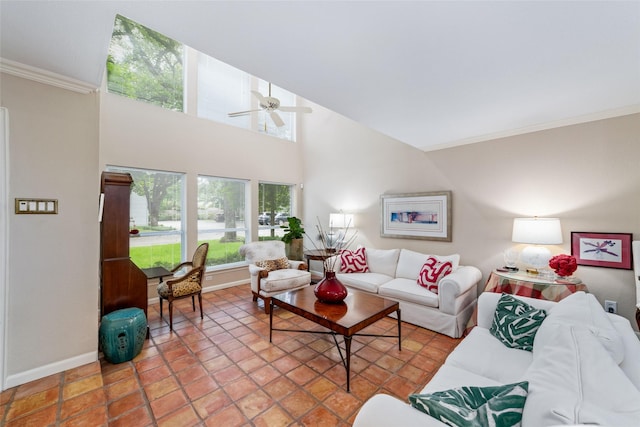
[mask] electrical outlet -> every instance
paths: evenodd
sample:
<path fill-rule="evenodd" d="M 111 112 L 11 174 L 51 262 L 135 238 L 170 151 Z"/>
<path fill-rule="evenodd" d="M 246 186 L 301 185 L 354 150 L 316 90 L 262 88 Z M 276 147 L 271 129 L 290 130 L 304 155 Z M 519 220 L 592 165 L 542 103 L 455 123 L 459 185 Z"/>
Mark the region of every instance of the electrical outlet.
<path fill-rule="evenodd" d="M 617 313 L 617 302 L 615 301 L 605 300 L 604 307 L 607 312 L 612 313 Z"/>

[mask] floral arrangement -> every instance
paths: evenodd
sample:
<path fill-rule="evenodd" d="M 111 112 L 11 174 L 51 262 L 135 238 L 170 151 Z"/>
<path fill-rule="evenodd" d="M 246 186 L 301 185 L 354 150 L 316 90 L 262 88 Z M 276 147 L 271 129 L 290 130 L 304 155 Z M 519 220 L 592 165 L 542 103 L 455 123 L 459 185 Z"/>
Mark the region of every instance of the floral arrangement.
<path fill-rule="evenodd" d="M 577 268 L 577 264 L 576 259 L 574 256 L 564 254 L 560 254 L 552 257 L 549 262 L 549 267 L 554 270 L 557 275 L 565 277 L 571 276 L 575 272 Z"/>
<path fill-rule="evenodd" d="M 357 236 L 357 231 L 347 239 L 345 240 L 351 224 L 348 224 L 343 232 L 335 230 L 331 223 L 328 230 L 322 227 L 319 219 L 317 217 L 317 222 L 316 229 L 320 242 L 319 246 L 314 243 L 312 238 L 309 239 L 316 250 L 318 250 L 326 259 L 323 261 L 325 272 L 334 272 L 338 257 L 334 256 L 334 254 L 339 255 L 342 250 L 347 248 L 354 241 Z"/>

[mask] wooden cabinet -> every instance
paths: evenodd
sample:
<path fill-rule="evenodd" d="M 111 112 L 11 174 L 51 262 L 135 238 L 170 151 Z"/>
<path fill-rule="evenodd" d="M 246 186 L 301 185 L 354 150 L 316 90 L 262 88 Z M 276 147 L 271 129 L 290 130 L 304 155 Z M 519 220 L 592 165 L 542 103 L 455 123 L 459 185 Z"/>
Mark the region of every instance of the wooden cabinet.
<path fill-rule="evenodd" d="M 101 191 L 104 196 L 103 203 L 101 227 L 101 296 L 100 307 L 102 316 L 116 310 L 131 307 L 142 308 L 147 316 L 147 277 L 130 259 L 129 243 L 130 195 L 132 180 L 131 175 L 126 173 L 102 172 L 101 181 Z"/>

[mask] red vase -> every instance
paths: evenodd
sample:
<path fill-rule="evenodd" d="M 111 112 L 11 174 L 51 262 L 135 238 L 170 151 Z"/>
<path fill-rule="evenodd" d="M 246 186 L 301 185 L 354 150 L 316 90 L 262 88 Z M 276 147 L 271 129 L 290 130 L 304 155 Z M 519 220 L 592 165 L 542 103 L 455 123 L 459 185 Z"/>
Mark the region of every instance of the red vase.
<path fill-rule="evenodd" d="M 346 297 L 348 293 L 346 288 L 335 276 L 335 271 L 326 271 L 324 278 L 316 285 L 314 292 L 317 299 L 325 303 L 338 303 L 343 301 Z"/>

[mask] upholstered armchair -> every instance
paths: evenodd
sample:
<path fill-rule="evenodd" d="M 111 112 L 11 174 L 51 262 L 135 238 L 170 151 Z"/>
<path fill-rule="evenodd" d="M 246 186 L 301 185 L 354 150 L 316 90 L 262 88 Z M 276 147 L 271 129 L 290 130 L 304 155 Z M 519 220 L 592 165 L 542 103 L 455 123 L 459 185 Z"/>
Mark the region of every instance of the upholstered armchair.
<path fill-rule="evenodd" d="M 157 290 L 160 301 L 160 315 L 162 318 L 163 304 L 163 300 L 167 300 L 169 304 L 169 320 L 170 330 L 172 330 L 173 312 L 173 300 L 191 297 L 193 311 L 195 311 L 195 296 L 197 296 L 200 309 L 201 319 L 203 318 L 202 299 L 202 282 L 205 272 L 205 266 L 209 245 L 208 243 L 203 243 L 195 250 L 192 260 L 181 263 L 171 270 L 176 275 L 169 280 L 158 284 Z M 185 268 L 188 270 L 182 274 L 178 273 Z"/>
<path fill-rule="evenodd" d="M 247 243 L 239 248 L 239 252 L 249 264 L 253 301 L 257 301 L 260 297 L 264 302 L 265 313 L 269 314 L 271 297 L 279 293 L 299 289 L 309 285 L 311 281 L 311 275 L 308 271 L 308 266 L 303 262 L 286 259 L 284 242 L 276 240 Z"/>

